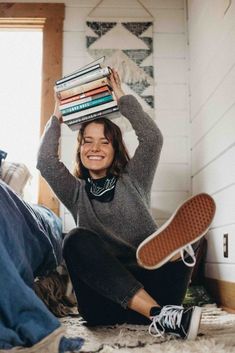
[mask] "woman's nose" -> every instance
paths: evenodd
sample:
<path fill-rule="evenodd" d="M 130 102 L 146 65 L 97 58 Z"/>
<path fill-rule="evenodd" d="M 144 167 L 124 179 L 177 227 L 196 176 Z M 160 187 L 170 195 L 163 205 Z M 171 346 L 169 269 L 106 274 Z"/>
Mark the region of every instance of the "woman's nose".
<path fill-rule="evenodd" d="M 96 151 L 100 150 L 100 143 L 98 142 L 93 142 L 92 147 L 92 151 Z"/>

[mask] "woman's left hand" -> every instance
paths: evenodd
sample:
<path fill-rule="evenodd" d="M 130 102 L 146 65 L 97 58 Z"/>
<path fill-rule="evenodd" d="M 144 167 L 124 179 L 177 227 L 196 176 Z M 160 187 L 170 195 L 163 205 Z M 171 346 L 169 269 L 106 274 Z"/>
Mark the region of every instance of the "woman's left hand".
<path fill-rule="evenodd" d="M 112 85 L 113 91 L 118 102 L 121 97 L 125 95 L 124 91 L 122 89 L 121 85 L 121 81 L 117 71 L 114 69 L 112 69 L 112 71 L 109 77 Z"/>

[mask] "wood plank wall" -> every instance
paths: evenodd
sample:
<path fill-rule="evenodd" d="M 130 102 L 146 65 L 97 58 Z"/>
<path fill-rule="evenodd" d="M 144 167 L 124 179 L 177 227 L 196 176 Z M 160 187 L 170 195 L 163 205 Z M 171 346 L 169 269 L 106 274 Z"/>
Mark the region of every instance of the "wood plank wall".
<path fill-rule="evenodd" d="M 215 218 L 208 236 L 208 251 L 206 261 L 205 274 L 213 291 L 217 291 L 218 300 L 226 306 L 235 307 L 234 285 L 235 281 L 235 151 L 235 49 L 234 41 L 235 35 L 235 2 L 215 0 L 196 1 L 188 0 L 188 18 L 190 70 L 190 103 L 191 119 L 192 185 L 193 193 L 197 193 L 202 191 L 210 193 L 214 198 L 217 204 L 217 210 Z M 228 234 L 228 257 L 224 256 L 224 234 Z"/>

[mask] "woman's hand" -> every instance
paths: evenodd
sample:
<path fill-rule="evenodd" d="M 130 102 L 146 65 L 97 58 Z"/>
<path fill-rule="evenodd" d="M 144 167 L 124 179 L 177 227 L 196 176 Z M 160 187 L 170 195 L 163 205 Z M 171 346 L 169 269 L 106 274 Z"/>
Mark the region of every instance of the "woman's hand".
<path fill-rule="evenodd" d="M 59 109 L 60 102 L 56 92 L 54 93 L 55 105 L 53 115 L 53 116 L 57 117 L 57 118 L 61 123 L 63 122 L 62 117 L 61 111 Z"/>
<path fill-rule="evenodd" d="M 122 89 L 121 85 L 121 81 L 117 71 L 114 69 L 112 69 L 112 71 L 110 75 L 110 79 L 115 96 L 118 102 L 121 97 L 125 95 L 125 94 Z"/>

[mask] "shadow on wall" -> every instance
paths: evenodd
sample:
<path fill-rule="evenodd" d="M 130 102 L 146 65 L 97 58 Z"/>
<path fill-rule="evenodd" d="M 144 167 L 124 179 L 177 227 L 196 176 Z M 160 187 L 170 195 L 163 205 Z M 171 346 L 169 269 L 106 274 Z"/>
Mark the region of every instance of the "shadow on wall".
<path fill-rule="evenodd" d="M 162 209 L 156 208 L 151 207 L 151 213 L 153 217 L 157 223 L 158 226 L 160 226 L 162 225 L 170 218 L 171 214 L 170 212 Z"/>
<path fill-rule="evenodd" d="M 153 214 L 154 219 L 161 219 L 165 220 L 169 219 L 172 214 L 170 214 L 172 213 L 168 211 L 170 210 L 166 210 L 157 208 L 151 208 L 152 216 Z"/>

